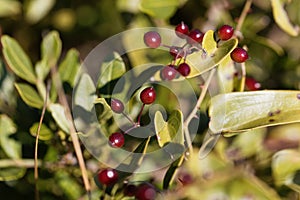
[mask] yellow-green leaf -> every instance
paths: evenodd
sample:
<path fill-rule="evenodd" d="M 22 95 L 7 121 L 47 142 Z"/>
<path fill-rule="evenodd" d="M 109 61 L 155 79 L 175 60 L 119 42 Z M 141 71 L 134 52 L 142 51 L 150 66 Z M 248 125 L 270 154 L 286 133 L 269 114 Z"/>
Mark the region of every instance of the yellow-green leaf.
<path fill-rule="evenodd" d="M 28 105 L 32 107 L 40 109 L 41 108 L 42 108 L 44 103 L 42 99 L 34 88 L 28 84 L 24 83 L 15 83 L 15 86 L 23 101 Z"/>
<path fill-rule="evenodd" d="M 3 51 L 4 57 L 7 63 L 12 70 L 16 75 L 29 82 L 35 84 L 36 82 L 36 76 L 31 62 L 29 58 L 21 47 L 16 40 L 6 35 L 4 35 L 1 39 L 1 40 L 3 47 Z"/>
<path fill-rule="evenodd" d="M 123 61 L 121 57 L 117 52 L 113 52 L 113 55 L 105 60 L 102 64 L 100 68 L 100 76 L 98 80 L 98 86 L 96 87 L 100 88 L 109 82 L 118 78 L 122 76 L 126 71 L 125 63 Z"/>
<path fill-rule="evenodd" d="M 28 22 L 33 24 L 38 22 L 39 21 L 48 14 L 51 9 L 54 5 L 55 4 L 55 0 L 29 0 L 25 9 L 25 18 Z"/>
<path fill-rule="evenodd" d="M 51 113 L 53 118 L 58 125 L 64 132 L 69 133 L 69 123 L 72 123 L 68 121 L 65 114 L 65 110 L 63 106 L 59 104 L 50 104 L 49 107 L 49 109 Z"/>
<path fill-rule="evenodd" d="M 18 14 L 21 12 L 21 3 L 15 0 L 0 0 L 0 17 L 4 17 L 11 16 Z"/>
<path fill-rule="evenodd" d="M 278 26 L 287 33 L 291 35 L 292 36 L 297 36 L 299 33 L 299 27 L 295 26 L 292 25 L 286 12 L 284 9 L 284 2 L 280 0 L 271 0 L 271 4 L 272 6 L 274 19 Z"/>
<path fill-rule="evenodd" d="M 53 132 L 44 124 L 42 124 L 41 127 L 39 135 L 39 139 L 42 140 L 50 140 L 53 136 Z M 36 137 L 39 123 L 35 123 L 31 126 L 30 131 L 31 135 L 35 137 Z"/>
<path fill-rule="evenodd" d="M 170 142 L 176 143 L 183 144 L 184 137 L 183 136 L 183 117 L 181 111 L 177 110 L 174 110 L 170 115 L 170 116 L 167 122 L 164 119 L 162 114 L 159 110 L 155 113 L 154 122 L 157 139 L 159 146 L 162 147 L 166 144 Z"/>
<path fill-rule="evenodd" d="M 179 0 L 141 0 L 139 6 L 141 11 L 146 13 L 151 16 L 155 18 L 166 19 L 170 18 L 175 12 L 177 8 L 180 4 Z"/>
<path fill-rule="evenodd" d="M 293 189 L 298 192 L 300 192 L 300 185 L 296 184 L 293 182 L 294 176 L 300 169 L 300 152 L 296 150 L 288 149 L 287 150 L 283 150 L 278 152 L 273 156 L 272 161 L 272 166 L 273 176 L 275 180 L 275 184 L 278 186 L 285 185 Z"/>
<path fill-rule="evenodd" d="M 230 136 L 234 133 L 251 129 L 291 123 L 300 122 L 300 98 L 299 100 L 300 91 L 268 90 L 263 91 L 245 92 L 237 92 L 217 95 L 211 99 L 211 105 L 209 113 L 211 118 L 210 124 L 209 126 L 213 133 L 222 133 L 226 136 Z"/>
<path fill-rule="evenodd" d="M 238 43 L 237 39 L 232 39 L 227 41 L 223 43 L 217 48 L 213 51 L 214 47 L 213 48 L 214 40 L 213 35 L 208 32 L 209 34 L 205 37 L 204 35 L 204 39 L 203 42 L 204 42 L 203 46 L 207 46 L 208 50 L 208 52 L 206 56 L 204 56 L 202 51 L 195 53 L 192 54 L 188 56 L 186 61 L 191 67 L 191 71 L 187 78 L 190 78 L 198 76 L 212 69 L 213 68 L 225 59 L 237 45 Z"/>
<path fill-rule="evenodd" d="M 70 49 L 67 53 L 64 59 L 59 66 L 59 72 L 62 80 L 68 82 L 72 87 L 74 86 L 78 70 L 79 70 L 80 63 L 79 62 L 79 53 L 78 51 L 74 49 Z"/>

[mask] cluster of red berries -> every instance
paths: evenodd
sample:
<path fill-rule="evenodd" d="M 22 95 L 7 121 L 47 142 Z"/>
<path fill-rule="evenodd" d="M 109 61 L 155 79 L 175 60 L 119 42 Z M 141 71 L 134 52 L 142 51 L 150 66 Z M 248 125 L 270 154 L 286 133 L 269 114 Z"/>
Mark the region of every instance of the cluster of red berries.
<path fill-rule="evenodd" d="M 194 29 L 190 31 L 189 27 L 183 22 L 182 22 L 175 27 L 175 32 L 178 37 L 186 40 L 186 44 L 182 47 L 162 45 L 162 39 L 159 33 L 155 31 L 149 31 L 144 34 L 144 42 L 148 47 L 153 48 L 157 48 L 161 46 L 167 47 L 169 48 L 169 52 L 174 58 L 173 62 L 162 69 L 161 74 L 161 78 L 168 81 L 173 79 L 177 76 L 177 72 L 183 76 L 188 76 L 191 70 L 189 65 L 185 62 L 187 55 L 193 53 L 192 49 L 196 49 L 201 50 L 204 52 L 206 51 L 201 47 L 203 39 L 205 33 L 202 32 L 198 29 Z M 228 25 L 223 25 L 216 31 L 217 41 L 225 41 L 230 39 L 234 35 L 234 28 Z M 242 48 L 238 47 L 232 51 L 230 56 L 234 62 L 240 63 L 244 62 L 248 59 L 248 55 L 247 51 Z M 177 66 L 174 64 L 178 58 L 183 58 L 183 62 L 182 62 Z"/>
<path fill-rule="evenodd" d="M 138 200 L 153 200 L 156 198 L 157 194 L 157 189 L 152 184 L 145 182 L 142 183 L 138 185 L 129 184 L 124 187 L 124 195 L 130 197 L 134 197 Z M 98 181 L 102 184 L 107 186 L 111 186 L 115 184 L 118 180 L 119 176 L 117 171 L 114 169 L 107 168 L 102 170 L 98 173 Z"/>

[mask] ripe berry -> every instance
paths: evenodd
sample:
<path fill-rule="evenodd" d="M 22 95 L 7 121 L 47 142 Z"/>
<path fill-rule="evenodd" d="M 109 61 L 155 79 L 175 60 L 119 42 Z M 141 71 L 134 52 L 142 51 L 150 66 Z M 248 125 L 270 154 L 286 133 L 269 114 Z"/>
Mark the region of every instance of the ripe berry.
<path fill-rule="evenodd" d="M 232 51 L 230 55 L 233 61 L 238 62 L 236 63 L 241 63 L 246 61 L 248 59 L 248 55 L 247 51 L 242 48 L 238 47 L 236 48 Z"/>
<path fill-rule="evenodd" d="M 171 46 L 169 51 L 171 55 L 175 58 L 177 57 L 178 58 L 182 58 L 184 55 L 183 49 L 179 47 L 175 46 Z"/>
<path fill-rule="evenodd" d="M 182 63 L 178 66 L 177 71 L 183 76 L 188 76 L 190 74 L 190 70 L 191 70 L 189 65 L 186 63 Z"/>
<path fill-rule="evenodd" d="M 142 184 L 138 186 L 135 196 L 137 200 L 154 200 L 156 197 L 156 190 L 154 186 L 148 183 L 142 183 Z"/>
<path fill-rule="evenodd" d="M 129 184 L 131 185 L 126 185 L 124 189 L 124 195 L 127 196 L 135 196 L 137 188 L 135 185 Z"/>
<path fill-rule="evenodd" d="M 118 113 L 122 113 L 124 110 L 124 106 L 122 102 L 120 100 L 116 99 L 112 99 L 111 102 L 111 108 L 113 112 Z"/>
<path fill-rule="evenodd" d="M 156 98 L 156 93 L 153 87 L 147 87 L 149 88 L 145 88 L 140 94 L 140 98 L 142 102 L 142 103 L 146 104 L 150 104 L 154 102 Z"/>
<path fill-rule="evenodd" d="M 150 31 L 144 34 L 144 42 L 148 47 L 152 48 L 156 48 L 160 46 L 161 42 L 161 37 L 159 33 L 155 31 Z"/>
<path fill-rule="evenodd" d="M 192 183 L 193 182 L 193 178 L 190 174 L 186 173 L 183 174 L 179 177 L 181 178 L 178 178 L 180 182 L 184 185 L 187 185 Z"/>
<path fill-rule="evenodd" d="M 219 28 L 218 32 L 217 32 L 220 39 L 225 41 L 226 40 L 230 39 L 232 36 L 234 32 L 234 31 L 233 27 L 232 27 L 228 25 L 223 25 L 223 26 Z"/>
<path fill-rule="evenodd" d="M 174 65 L 168 65 L 164 67 L 161 71 L 161 76 L 162 80 L 164 80 L 168 81 L 172 80 L 176 77 L 177 73 L 177 72 Z"/>
<path fill-rule="evenodd" d="M 248 90 L 253 91 L 259 90 L 261 88 L 261 84 L 254 79 L 255 78 L 247 77 L 245 81 L 245 84 Z"/>
<path fill-rule="evenodd" d="M 190 44 L 194 44 L 198 43 L 201 44 L 203 40 L 204 35 L 203 31 L 202 33 L 199 29 L 195 29 L 191 31 L 188 36 L 190 37 L 187 37 L 187 42 Z"/>
<path fill-rule="evenodd" d="M 112 147 L 119 148 L 123 146 L 125 141 L 124 135 L 122 133 L 118 132 L 115 132 L 117 133 L 112 133 L 114 134 L 110 135 L 109 139 L 109 143 Z"/>
<path fill-rule="evenodd" d="M 175 27 L 175 32 L 177 36 L 181 38 L 185 38 L 189 33 L 189 27 L 183 22 L 182 22 Z"/>
<path fill-rule="evenodd" d="M 105 169 L 101 170 L 98 174 L 98 180 L 101 184 L 106 185 L 110 185 L 115 184 L 118 180 L 118 174 L 116 170 L 112 169 Z"/>

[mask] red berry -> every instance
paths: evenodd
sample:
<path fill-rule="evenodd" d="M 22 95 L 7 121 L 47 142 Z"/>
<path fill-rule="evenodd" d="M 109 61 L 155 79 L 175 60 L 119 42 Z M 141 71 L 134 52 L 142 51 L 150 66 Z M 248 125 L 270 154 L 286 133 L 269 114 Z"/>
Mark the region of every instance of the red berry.
<path fill-rule="evenodd" d="M 247 77 L 245 81 L 245 84 L 248 90 L 253 91 L 257 90 L 261 88 L 261 84 L 254 79 L 255 78 Z"/>
<path fill-rule="evenodd" d="M 145 88 L 140 94 L 140 98 L 142 102 L 142 103 L 146 104 L 150 104 L 154 102 L 156 98 L 156 93 L 153 87 L 147 87 L 149 88 Z"/>
<path fill-rule="evenodd" d="M 105 169 L 101 170 L 98 174 L 98 180 L 101 184 L 106 185 L 110 185 L 115 184 L 118 180 L 118 174 L 116 170 L 112 169 Z"/>
<path fill-rule="evenodd" d="M 177 72 L 174 65 L 168 65 L 164 67 L 161 71 L 161 76 L 162 80 L 164 80 L 168 81 L 172 80 L 176 77 L 177 73 Z"/>
<path fill-rule="evenodd" d="M 156 48 L 160 46 L 161 42 L 161 37 L 159 33 L 155 31 L 150 31 L 144 34 L 144 42 L 148 47 L 152 48 Z"/>
<path fill-rule="evenodd" d="M 185 38 L 189 33 L 189 27 L 183 22 L 182 22 L 175 27 L 175 32 L 177 36 L 181 38 Z"/>
<path fill-rule="evenodd" d="M 247 51 L 242 48 L 238 47 L 236 48 L 232 51 L 230 55 L 231 55 L 232 60 L 238 63 L 240 63 L 244 62 L 248 59 L 248 55 Z"/>
<path fill-rule="evenodd" d="M 135 196 L 137 200 L 154 200 L 156 197 L 156 190 L 154 186 L 148 183 L 142 183 L 142 184 L 138 186 Z"/>
<path fill-rule="evenodd" d="M 203 40 L 204 35 L 203 31 L 202 33 L 199 29 L 195 29 L 191 31 L 188 36 L 190 37 L 187 37 L 187 41 L 189 44 L 193 44 L 197 43 L 201 44 Z"/>
<path fill-rule="evenodd" d="M 183 185 L 187 185 L 193 182 L 193 178 L 190 174 L 186 173 L 182 174 L 179 179 L 179 180 Z"/>
<path fill-rule="evenodd" d="M 124 195 L 127 196 L 135 196 L 137 188 L 135 185 L 129 184 L 131 185 L 126 185 L 124 189 Z"/>
<path fill-rule="evenodd" d="M 220 39 L 225 41 L 226 40 L 230 39 L 233 35 L 234 31 L 233 27 L 232 27 L 228 25 L 223 25 L 223 26 L 219 28 L 218 33 L 218 35 Z"/>
<path fill-rule="evenodd" d="M 190 74 L 190 70 L 191 70 L 189 65 L 186 63 L 182 63 L 178 66 L 177 71 L 183 76 L 188 76 Z"/>
<path fill-rule="evenodd" d="M 124 110 L 124 106 L 122 102 L 120 100 L 116 99 L 112 99 L 111 102 L 111 110 L 112 108 L 113 112 L 118 113 L 122 113 Z"/>
<path fill-rule="evenodd" d="M 115 132 L 117 133 L 112 133 L 114 134 L 110 135 L 109 139 L 109 143 L 112 147 L 119 148 L 123 146 L 125 141 L 124 135 L 122 133 L 118 132 Z"/>
<path fill-rule="evenodd" d="M 175 58 L 177 57 L 178 58 L 182 58 L 184 55 L 183 49 L 179 47 L 175 46 L 171 46 L 169 51 L 171 55 Z"/>

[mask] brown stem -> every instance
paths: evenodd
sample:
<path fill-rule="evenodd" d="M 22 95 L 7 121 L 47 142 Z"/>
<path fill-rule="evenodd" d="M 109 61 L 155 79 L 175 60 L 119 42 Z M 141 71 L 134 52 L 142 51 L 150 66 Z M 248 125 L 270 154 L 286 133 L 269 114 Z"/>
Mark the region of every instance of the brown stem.
<path fill-rule="evenodd" d="M 245 19 L 250 8 L 252 3 L 252 0 L 247 0 L 244 7 L 242 12 L 239 18 L 238 23 L 236 27 L 236 32 L 239 32 L 240 31 Z"/>
<path fill-rule="evenodd" d="M 65 113 L 66 117 L 70 123 L 69 124 L 70 135 L 71 137 L 76 156 L 81 170 L 84 185 L 89 197 L 90 197 L 90 193 L 91 187 L 89 182 L 88 175 L 80 145 L 80 144 L 76 130 L 76 129 L 73 123 L 73 120 L 69 106 L 66 96 L 66 95 L 63 89 L 61 80 L 56 68 L 57 67 L 52 67 L 51 70 L 51 75 L 54 82 L 56 86 L 57 91 L 60 104 L 65 108 Z"/>
<path fill-rule="evenodd" d="M 37 132 L 36 135 L 35 145 L 34 162 L 34 170 L 35 188 L 35 199 L 37 200 L 41 199 L 39 198 L 38 183 L 38 144 L 41 127 L 44 117 L 48 102 L 49 93 L 50 91 L 51 81 L 52 80 L 48 79 L 44 103 L 43 107 L 42 112 L 38 126 Z"/>

